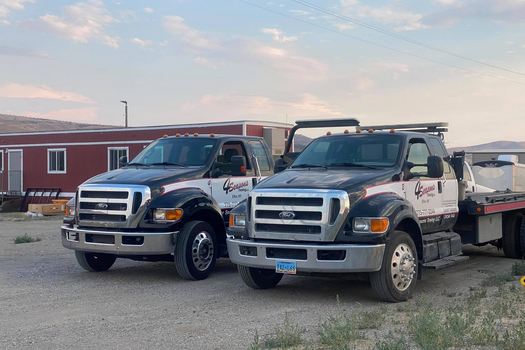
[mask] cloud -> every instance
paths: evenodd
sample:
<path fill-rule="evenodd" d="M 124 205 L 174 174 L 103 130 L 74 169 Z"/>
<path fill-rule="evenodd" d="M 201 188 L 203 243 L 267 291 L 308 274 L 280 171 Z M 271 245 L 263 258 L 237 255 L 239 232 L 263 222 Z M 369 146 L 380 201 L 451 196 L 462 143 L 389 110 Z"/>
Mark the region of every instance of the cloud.
<path fill-rule="evenodd" d="M 23 10 L 26 4 L 35 2 L 32 0 L 0 0 L 0 23 L 8 25 L 9 24 L 8 17 L 12 11 L 18 11 Z"/>
<path fill-rule="evenodd" d="M 116 21 L 105 7 L 102 1 L 98 0 L 91 0 L 87 2 L 81 2 L 71 5 L 66 6 L 64 10 L 64 17 L 48 14 L 40 17 L 40 22 L 43 27 L 57 34 L 79 43 L 86 43 L 92 41 L 96 41 L 113 48 L 119 48 L 119 38 L 106 33 L 107 27 Z"/>
<path fill-rule="evenodd" d="M 44 85 L 28 85 L 13 83 L 8 83 L 0 86 L 0 98 L 32 99 L 41 99 L 54 100 L 66 102 L 73 102 L 90 104 L 94 102 L 89 98 L 80 94 L 68 91 L 57 90 Z"/>
<path fill-rule="evenodd" d="M 43 53 L 42 53 L 25 48 L 6 46 L 0 46 L 0 56 L 11 56 L 20 57 L 41 58 L 49 58 L 49 56 Z"/>
<path fill-rule="evenodd" d="M 246 53 L 261 64 L 268 65 L 275 69 L 285 72 L 301 80 L 321 80 L 325 78 L 329 67 L 316 59 L 296 54 L 291 51 L 282 48 L 265 45 L 255 41 L 247 44 Z"/>
<path fill-rule="evenodd" d="M 303 118 L 325 116 L 342 116 L 343 114 L 338 108 L 333 106 L 315 95 L 308 93 L 304 93 L 291 100 L 273 99 L 267 96 L 257 95 L 225 94 L 208 94 L 201 96 L 197 101 L 189 102 L 182 107 L 183 112 L 197 116 L 208 115 L 226 115 L 231 119 L 238 118 L 247 119 L 262 118 L 266 119 L 270 116 L 277 118 L 287 116 L 292 120 L 299 117 Z"/>
<path fill-rule="evenodd" d="M 244 38 L 224 39 L 215 38 L 208 34 L 190 26 L 181 16 L 165 16 L 164 21 L 164 26 L 167 32 L 174 36 L 193 57 L 195 63 L 214 68 L 218 67 L 220 62 L 227 62 L 242 61 L 251 64 L 257 64 L 281 71 L 298 80 L 319 80 L 325 78 L 328 67 L 318 60 L 298 54 L 293 51 L 265 44 L 257 40 Z M 274 32 L 272 28 L 266 28 L 271 30 L 272 34 L 283 34 Z M 285 37 L 289 41 L 291 37 Z M 283 39 L 282 35 L 278 38 Z"/>
<path fill-rule="evenodd" d="M 130 39 L 130 43 L 134 44 L 141 47 L 148 47 L 154 44 L 153 43 L 153 42 L 149 40 L 146 40 L 135 37 L 135 38 Z"/>
<path fill-rule="evenodd" d="M 521 0 L 457 0 L 449 4 L 443 3 L 445 5 L 449 5 L 444 10 L 431 14 L 426 17 L 424 22 L 431 25 L 450 25 L 460 21 L 474 19 L 488 21 L 486 20 L 504 23 L 513 23 L 520 24 L 525 21 L 525 1 Z"/>
<path fill-rule="evenodd" d="M 277 28 L 264 28 L 260 31 L 263 33 L 271 35 L 273 40 L 277 42 L 283 43 L 296 41 L 298 38 L 295 36 L 288 36 L 284 35 L 283 31 Z"/>
<path fill-rule="evenodd" d="M 144 13 L 148 13 L 149 14 L 154 13 L 154 9 L 153 9 L 149 7 L 146 7 L 143 9 Z"/>
<path fill-rule="evenodd" d="M 387 6 L 381 6 L 375 7 L 367 5 L 363 5 L 357 0 L 341 0 L 340 4 L 343 12 L 346 16 L 365 18 L 369 18 L 384 25 L 391 27 L 397 31 L 410 31 L 423 29 L 427 27 L 422 21 L 424 15 L 417 13 L 404 10 L 400 10 Z"/>
<path fill-rule="evenodd" d="M 201 50 L 210 50 L 215 49 L 219 46 L 216 42 L 203 33 L 197 30 L 190 26 L 185 22 L 184 18 L 177 16 L 165 16 L 163 24 L 166 31 L 175 37 L 189 48 Z"/>
<path fill-rule="evenodd" d="M 333 25 L 340 31 L 346 31 L 354 28 L 354 25 L 353 25 L 349 23 L 337 23 Z"/>

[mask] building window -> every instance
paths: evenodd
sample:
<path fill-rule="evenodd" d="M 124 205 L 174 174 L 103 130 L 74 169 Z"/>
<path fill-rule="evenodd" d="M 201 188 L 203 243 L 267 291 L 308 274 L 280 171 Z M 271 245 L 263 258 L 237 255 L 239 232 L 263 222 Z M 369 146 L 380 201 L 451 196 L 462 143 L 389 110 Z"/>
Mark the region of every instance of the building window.
<path fill-rule="evenodd" d="M 48 149 L 48 174 L 66 174 L 66 149 Z"/>
<path fill-rule="evenodd" d="M 129 159 L 129 148 L 127 147 L 112 147 L 108 148 L 108 171 L 114 170 L 120 168 L 120 161 L 121 157 L 126 157 L 126 159 Z"/>

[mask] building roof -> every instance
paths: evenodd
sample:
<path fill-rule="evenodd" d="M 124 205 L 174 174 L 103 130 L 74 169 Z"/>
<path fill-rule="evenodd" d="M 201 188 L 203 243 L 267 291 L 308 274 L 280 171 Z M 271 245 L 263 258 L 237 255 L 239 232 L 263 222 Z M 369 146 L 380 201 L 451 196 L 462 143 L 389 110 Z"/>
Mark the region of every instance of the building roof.
<path fill-rule="evenodd" d="M 495 153 L 502 154 L 507 154 L 524 153 L 525 155 L 525 149 L 485 149 L 487 150 L 482 150 L 464 151 L 467 153 L 472 154 L 476 154 L 491 153 L 491 154 Z"/>
<path fill-rule="evenodd" d="M 128 127 L 129 128 L 121 127 L 105 127 L 101 126 L 98 128 L 67 130 L 46 131 L 30 132 L 14 132 L 0 133 L 0 136 L 36 135 L 49 134 L 60 134 L 83 133 L 95 133 L 118 132 L 145 131 L 170 129 L 200 128 L 205 127 L 243 125 L 259 125 L 265 127 L 272 127 L 291 128 L 293 125 L 287 123 L 262 121 L 256 120 L 238 120 L 240 121 L 218 122 L 183 124 L 150 126 Z"/>

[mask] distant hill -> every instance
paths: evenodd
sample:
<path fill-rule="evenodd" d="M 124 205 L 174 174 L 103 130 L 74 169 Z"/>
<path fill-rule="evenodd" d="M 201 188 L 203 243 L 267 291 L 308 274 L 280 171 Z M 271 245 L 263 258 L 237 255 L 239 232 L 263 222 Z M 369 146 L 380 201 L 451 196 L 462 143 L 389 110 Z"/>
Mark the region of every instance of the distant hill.
<path fill-rule="evenodd" d="M 90 124 L 78 123 L 47 119 L 39 118 L 34 118 L 19 116 L 0 114 L 0 134 L 4 133 L 27 132 L 52 131 L 70 130 L 93 129 L 112 128 L 113 126 Z"/>
<path fill-rule="evenodd" d="M 499 150 L 511 150 L 525 149 L 525 142 L 507 141 L 495 141 L 493 142 L 470 146 L 460 147 L 456 147 L 449 149 L 452 151 L 459 151 L 464 150 L 468 152 L 470 151 Z"/>
<path fill-rule="evenodd" d="M 312 138 L 299 134 L 296 134 L 294 137 L 294 148 L 296 152 L 302 151 L 307 145 L 311 142 Z"/>

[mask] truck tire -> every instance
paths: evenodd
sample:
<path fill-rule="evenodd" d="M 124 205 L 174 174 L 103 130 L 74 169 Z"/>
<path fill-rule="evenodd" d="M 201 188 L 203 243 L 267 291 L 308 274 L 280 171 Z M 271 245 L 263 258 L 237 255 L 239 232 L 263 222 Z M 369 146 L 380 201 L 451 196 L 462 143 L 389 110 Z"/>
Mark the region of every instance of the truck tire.
<path fill-rule="evenodd" d="M 521 238 L 521 232 L 523 220 L 523 215 L 520 213 L 516 213 L 509 216 L 504 217 L 503 230 L 502 245 L 503 251 L 506 257 L 516 259 L 522 258 L 523 254 Z"/>
<path fill-rule="evenodd" d="M 381 300 L 389 302 L 399 302 L 409 300 L 415 287 L 418 273 L 418 259 L 416 247 L 412 239 L 408 233 L 401 231 L 394 231 L 387 242 L 382 264 L 380 271 L 370 273 L 370 282 L 373 289 Z"/>
<path fill-rule="evenodd" d="M 239 273 L 242 279 L 246 285 L 254 289 L 269 289 L 275 287 L 281 280 L 284 274 L 279 274 L 273 271 L 274 270 L 256 268 L 238 265 L 238 269 Z"/>
<path fill-rule="evenodd" d="M 191 221 L 186 223 L 176 238 L 175 251 L 175 264 L 178 274 L 183 278 L 189 280 L 202 280 L 208 277 L 215 267 L 218 250 L 215 232 L 211 225 L 203 221 Z"/>
<path fill-rule="evenodd" d="M 115 255 L 100 253 L 94 253 L 79 251 L 75 251 L 75 256 L 79 265 L 86 270 L 92 272 L 98 272 L 107 271 L 113 265 L 116 260 L 116 256 Z"/>

